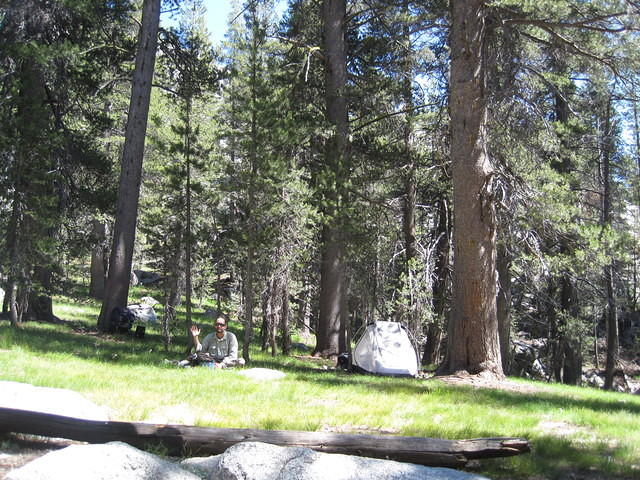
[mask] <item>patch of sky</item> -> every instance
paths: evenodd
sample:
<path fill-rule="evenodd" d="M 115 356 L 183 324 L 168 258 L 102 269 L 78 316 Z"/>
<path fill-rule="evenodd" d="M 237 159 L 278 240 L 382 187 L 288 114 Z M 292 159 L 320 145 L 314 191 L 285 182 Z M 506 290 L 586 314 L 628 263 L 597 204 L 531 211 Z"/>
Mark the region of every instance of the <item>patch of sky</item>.
<path fill-rule="evenodd" d="M 204 7 L 206 8 L 205 19 L 205 23 L 212 42 L 215 45 L 220 44 L 229 28 L 229 22 L 238 16 L 246 6 L 247 1 L 229 0 L 204 0 Z M 161 15 L 161 25 L 168 28 L 177 25 L 177 15 L 174 13 L 166 12 Z M 287 0 L 276 0 L 276 13 L 280 19 L 287 8 Z"/>

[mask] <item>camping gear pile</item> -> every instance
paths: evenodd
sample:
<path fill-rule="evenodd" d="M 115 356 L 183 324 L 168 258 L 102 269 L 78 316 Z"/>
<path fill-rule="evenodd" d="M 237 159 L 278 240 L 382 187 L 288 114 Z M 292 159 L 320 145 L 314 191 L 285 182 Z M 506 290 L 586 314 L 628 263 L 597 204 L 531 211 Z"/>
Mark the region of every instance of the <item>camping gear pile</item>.
<path fill-rule="evenodd" d="M 158 324 L 158 319 L 153 306 L 159 303 L 151 297 L 143 297 L 140 303 L 129 305 L 125 308 L 117 307 L 112 310 L 110 321 L 110 332 L 125 333 L 129 331 L 137 321 L 139 324 L 136 329 L 136 336 L 143 338 L 146 324 Z"/>

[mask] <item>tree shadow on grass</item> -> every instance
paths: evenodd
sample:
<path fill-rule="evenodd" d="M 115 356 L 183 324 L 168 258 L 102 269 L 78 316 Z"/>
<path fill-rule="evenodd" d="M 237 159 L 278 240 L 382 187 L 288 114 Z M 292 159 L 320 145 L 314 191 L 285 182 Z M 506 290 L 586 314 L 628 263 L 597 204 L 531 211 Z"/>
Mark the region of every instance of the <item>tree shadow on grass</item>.
<path fill-rule="evenodd" d="M 64 325 L 54 324 L 44 324 L 36 322 L 26 322 L 18 328 L 12 327 L 8 323 L 0 322 L 0 332 L 1 344 L 7 347 L 16 346 L 23 350 L 37 354 L 68 354 L 81 359 L 103 362 L 123 363 L 134 365 L 160 364 L 165 356 L 172 355 L 172 352 L 165 353 L 161 335 L 146 333 L 144 338 L 136 338 L 133 332 L 122 334 L 100 334 L 96 332 L 79 329 L 75 331 L 69 322 Z"/>
<path fill-rule="evenodd" d="M 556 436 L 532 430 L 530 435 L 525 435 L 532 444 L 532 453 L 508 459 L 501 458 L 489 461 L 485 474 L 508 473 L 508 478 L 515 478 L 509 473 L 527 471 L 533 478 L 536 474 L 549 479 L 599 479 L 606 478 L 625 479 L 638 478 L 638 465 L 632 466 L 627 459 L 633 458 L 632 446 L 627 444 L 612 446 L 610 442 L 600 441 L 587 441 L 561 436 L 567 433 L 563 431 Z M 546 413 L 576 410 L 590 410 L 603 415 L 621 413 L 630 415 L 629 429 L 637 428 L 639 422 L 632 417 L 640 412 L 640 403 L 635 397 L 603 399 L 593 398 L 577 398 L 563 392 L 540 391 L 535 393 L 463 386 L 444 385 L 428 380 L 404 379 L 393 379 L 383 382 L 359 376 L 345 375 L 337 378 L 319 377 L 309 380 L 329 385 L 358 383 L 368 390 L 414 394 L 427 394 L 441 388 L 460 392 L 460 398 L 472 405 L 476 405 L 483 411 L 498 411 L 508 409 L 516 416 L 519 410 L 542 419 Z M 489 423 L 484 425 L 470 425 L 455 431 L 448 430 L 452 438 L 496 437 L 496 430 Z M 435 425 L 432 434 L 423 431 L 423 435 L 437 436 L 441 430 Z"/>
<path fill-rule="evenodd" d="M 533 393 L 529 390 L 525 392 L 503 390 L 498 388 L 481 388 L 465 385 L 445 385 L 438 382 L 434 379 L 423 379 L 396 377 L 385 377 L 373 375 L 350 374 L 339 370 L 333 371 L 334 375 L 317 375 L 318 369 L 291 369 L 298 373 L 314 373 L 316 375 L 300 376 L 300 380 L 323 384 L 330 386 L 346 386 L 359 385 L 365 388 L 382 392 L 416 394 L 424 394 L 439 388 L 444 388 L 462 391 L 472 397 L 475 404 L 481 404 L 489 408 L 501 408 L 507 405 L 525 410 L 542 410 L 550 408 L 557 409 L 586 409 L 598 412 L 626 412 L 634 414 L 640 414 L 640 399 L 636 396 L 628 396 L 621 394 L 616 398 L 607 399 L 593 398 L 578 398 L 564 392 L 556 392 L 540 390 Z"/>
<path fill-rule="evenodd" d="M 629 464 L 628 459 L 631 455 L 631 448 L 627 446 L 613 448 L 605 443 L 588 443 L 572 441 L 568 439 L 547 435 L 536 437 L 532 442 L 532 450 L 528 454 L 505 458 L 486 459 L 481 461 L 480 472 L 490 478 L 520 478 L 524 479 L 535 478 L 542 478 L 552 480 L 579 479 L 588 480 L 604 479 L 617 480 L 630 480 L 638 477 L 636 466 Z M 514 476 L 512 472 L 525 472 L 520 476 Z"/>
<path fill-rule="evenodd" d="M 251 362 L 249 367 L 269 368 L 285 372 L 294 376 L 299 381 L 324 385 L 328 387 L 348 387 L 357 386 L 367 390 L 375 390 L 380 392 L 389 393 L 423 394 L 428 392 L 434 386 L 422 380 L 414 378 L 381 376 L 357 374 L 351 374 L 338 369 L 322 369 L 322 362 L 311 366 L 292 363 L 283 365 L 282 359 L 259 359 Z"/>
<path fill-rule="evenodd" d="M 582 398 L 573 397 L 565 392 L 538 391 L 534 393 L 528 392 L 518 392 L 487 388 L 476 388 L 468 386 L 452 386 L 451 388 L 461 389 L 472 394 L 474 403 L 481 403 L 489 407 L 494 406 L 498 407 L 506 405 L 527 410 L 548 409 L 586 409 L 594 411 L 607 413 L 626 412 L 634 414 L 640 414 L 640 402 L 637 397 L 620 395 L 619 397 L 610 399 Z"/>

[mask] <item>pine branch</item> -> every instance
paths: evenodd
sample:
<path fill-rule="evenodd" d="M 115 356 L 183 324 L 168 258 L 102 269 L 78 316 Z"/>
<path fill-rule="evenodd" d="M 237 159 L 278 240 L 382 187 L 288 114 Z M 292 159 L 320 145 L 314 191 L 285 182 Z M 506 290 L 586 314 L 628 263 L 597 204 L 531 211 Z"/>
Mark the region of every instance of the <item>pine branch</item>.
<path fill-rule="evenodd" d="M 505 24 L 522 24 L 539 27 L 545 30 L 557 28 L 565 29 L 569 28 L 574 29 L 589 30 L 601 33 L 619 33 L 630 29 L 622 25 L 615 27 L 597 26 L 591 24 L 612 19 L 626 15 L 626 13 L 617 13 L 609 15 L 603 15 L 583 20 L 576 21 L 560 22 L 519 18 L 509 19 L 502 22 Z"/>
<path fill-rule="evenodd" d="M 438 103 L 432 103 L 428 104 L 422 104 L 398 111 L 388 113 L 369 121 L 365 122 L 365 123 L 353 128 L 352 131 L 354 133 L 365 128 L 370 125 L 391 117 L 407 113 L 411 113 L 418 110 L 428 107 L 435 107 L 441 105 Z M 354 120 L 358 121 L 359 119 Z"/>

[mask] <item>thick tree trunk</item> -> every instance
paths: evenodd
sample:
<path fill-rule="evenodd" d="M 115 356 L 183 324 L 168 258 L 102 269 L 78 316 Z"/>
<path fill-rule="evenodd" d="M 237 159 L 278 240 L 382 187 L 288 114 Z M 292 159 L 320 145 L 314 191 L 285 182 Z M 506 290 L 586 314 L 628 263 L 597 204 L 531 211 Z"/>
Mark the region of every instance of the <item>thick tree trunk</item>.
<path fill-rule="evenodd" d="M 440 369 L 441 373 L 453 373 L 459 370 L 465 370 L 473 374 L 489 372 L 499 377 L 503 376 L 496 311 L 496 223 L 492 190 L 493 170 L 487 153 L 485 80 L 484 47 L 486 31 L 485 1 L 481 0 L 451 0 L 452 24 L 451 41 L 450 107 L 452 132 L 451 147 L 454 208 L 454 267 L 452 312 L 449 322 L 447 356 Z"/>
<path fill-rule="evenodd" d="M 155 60 L 160 11 L 160 0 L 144 0 L 143 7 L 142 22 L 139 34 L 128 119 L 125 132 L 125 141 L 123 149 L 116 215 L 105 296 L 98 321 L 98 328 L 102 331 L 108 331 L 110 327 L 110 314 L 115 307 L 123 307 L 127 304 L 134 246 L 146 130 Z"/>
<path fill-rule="evenodd" d="M 51 295 L 51 286 L 52 272 L 47 268 L 37 266 L 34 268 L 33 283 L 36 287 L 30 289 L 29 293 L 28 310 L 26 314 L 28 320 L 35 320 L 45 322 L 54 322 L 60 320 L 53 314 L 53 303 Z"/>
<path fill-rule="evenodd" d="M 341 321 L 347 318 L 346 313 L 341 310 L 346 307 L 344 281 L 344 243 L 343 214 L 340 210 L 345 195 L 344 186 L 348 172 L 348 131 L 347 104 L 345 88 L 347 84 L 346 65 L 347 59 L 345 35 L 346 25 L 346 0 L 323 0 L 323 13 L 326 89 L 326 113 L 328 121 L 335 127 L 333 138 L 327 142 L 325 154 L 326 174 L 330 185 L 326 194 L 326 207 L 327 219 L 323 227 L 323 241 L 321 273 L 320 308 L 317 332 L 317 343 L 313 354 L 325 357 L 339 355 L 340 343 Z"/>
<path fill-rule="evenodd" d="M 323 250 L 322 254 L 319 317 L 316 333 L 316 346 L 313 354 L 324 357 L 338 356 L 339 352 L 339 340 L 341 328 L 341 313 L 344 281 L 342 259 L 342 247 L 340 241 L 332 238 L 341 234 L 329 226 L 323 226 Z"/>

